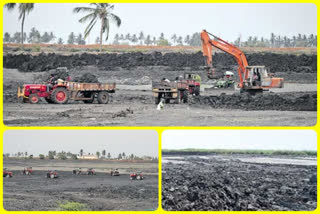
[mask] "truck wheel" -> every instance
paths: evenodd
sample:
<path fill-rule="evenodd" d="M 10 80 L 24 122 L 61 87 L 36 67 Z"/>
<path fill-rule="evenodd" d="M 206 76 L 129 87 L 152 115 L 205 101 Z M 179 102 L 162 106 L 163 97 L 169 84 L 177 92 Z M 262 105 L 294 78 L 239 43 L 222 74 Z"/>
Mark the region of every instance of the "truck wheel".
<path fill-rule="evenodd" d="M 69 94 L 66 88 L 62 87 L 57 87 L 59 88 L 54 89 L 51 95 L 51 97 L 52 101 L 56 104 L 65 104 L 67 103 L 69 98 Z"/>
<path fill-rule="evenodd" d="M 184 90 L 183 95 L 183 101 L 184 103 L 188 103 L 189 93 L 189 91 L 188 90 Z"/>
<path fill-rule="evenodd" d="M 39 103 L 39 96 L 36 94 L 30 94 L 29 97 L 29 101 L 31 104 L 35 104 Z"/>
<path fill-rule="evenodd" d="M 177 93 L 177 97 L 175 101 L 176 104 L 180 104 L 181 102 L 181 94 L 179 90 Z"/>
<path fill-rule="evenodd" d="M 55 177 L 54 173 L 53 175 L 52 173 L 50 176 L 51 179 L 54 179 Z"/>
<path fill-rule="evenodd" d="M 107 104 L 109 101 L 109 93 L 105 91 L 102 91 L 98 93 L 98 95 L 97 99 L 99 104 Z"/>

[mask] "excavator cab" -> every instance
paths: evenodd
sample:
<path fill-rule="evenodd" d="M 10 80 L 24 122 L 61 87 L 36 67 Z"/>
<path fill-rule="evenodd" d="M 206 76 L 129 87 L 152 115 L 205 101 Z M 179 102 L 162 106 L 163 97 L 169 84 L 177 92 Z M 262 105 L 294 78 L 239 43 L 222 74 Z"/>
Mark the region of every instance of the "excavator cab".
<path fill-rule="evenodd" d="M 264 66 L 249 66 L 245 67 L 246 71 L 245 75 L 244 86 L 243 84 L 244 89 L 257 89 L 266 90 L 270 88 L 283 88 L 284 83 L 284 79 L 282 78 L 275 78 L 273 74 L 269 72 L 269 68 L 268 68 Z"/>

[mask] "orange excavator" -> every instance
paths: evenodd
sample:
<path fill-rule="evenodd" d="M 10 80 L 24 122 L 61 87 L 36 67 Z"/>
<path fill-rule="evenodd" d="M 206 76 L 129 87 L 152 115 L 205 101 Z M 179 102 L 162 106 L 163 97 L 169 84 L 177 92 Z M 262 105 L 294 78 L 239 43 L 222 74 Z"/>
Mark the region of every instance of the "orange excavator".
<path fill-rule="evenodd" d="M 284 78 L 276 78 L 272 73 L 268 73 L 268 69 L 264 66 L 249 66 L 246 58 L 244 54 L 240 49 L 233 45 L 210 33 L 205 30 L 201 31 L 201 40 L 203 51 L 203 55 L 206 60 L 206 64 L 207 74 L 209 79 L 216 79 L 221 76 L 216 70 L 212 65 L 212 47 L 215 47 L 227 53 L 232 55 L 236 60 L 239 66 L 238 67 L 239 81 L 238 86 L 241 92 L 249 92 L 254 94 L 257 92 L 263 92 L 263 90 L 268 90 L 271 88 L 283 88 L 284 84 Z M 209 35 L 215 38 L 211 39 Z"/>

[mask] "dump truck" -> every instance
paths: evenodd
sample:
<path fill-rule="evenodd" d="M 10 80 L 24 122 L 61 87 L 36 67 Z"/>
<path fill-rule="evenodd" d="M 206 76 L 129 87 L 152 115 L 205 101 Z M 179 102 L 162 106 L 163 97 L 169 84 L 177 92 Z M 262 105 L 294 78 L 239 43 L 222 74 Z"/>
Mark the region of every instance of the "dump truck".
<path fill-rule="evenodd" d="M 109 93 L 115 93 L 116 87 L 115 83 L 110 84 L 108 83 L 86 83 L 70 82 L 59 79 L 53 83 L 55 84 L 23 84 L 22 88 L 18 87 L 18 94 L 17 92 L 18 99 L 22 97 L 24 103 L 28 103 L 35 104 L 39 103 L 41 97 L 45 99 L 48 103 L 53 104 L 66 104 L 69 100 L 82 101 L 85 103 L 93 103 L 96 98 L 99 104 L 107 104 L 110 98 Z"/>

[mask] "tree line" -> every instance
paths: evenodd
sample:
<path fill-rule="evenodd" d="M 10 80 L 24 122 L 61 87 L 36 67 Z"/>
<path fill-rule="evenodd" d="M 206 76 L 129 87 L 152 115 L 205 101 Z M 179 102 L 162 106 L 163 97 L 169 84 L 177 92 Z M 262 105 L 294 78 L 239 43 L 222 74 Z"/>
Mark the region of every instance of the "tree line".
<path fill-rule="evenodd" d="M 77 160 L 87 155 L 95 156 L 97 159 L 118 160 L 154 160 L 154 161 L 158 160 L 157 157 L 144 156 L 142 157 L 138 156 L 134 154 L 133 153 L 128 155 L 124 152 L 120 153 L 116 156 L 112 156 L 110 152 L 107 152 L 106 150 L 98 151 L 94 152 L 96 153 L 89 153 L 85 154 L 83 149 L 81 149 L 78 153 L 74 153 L 62 151 L 58 152 L 54 150 L 55 151 L 50 151 L 49 150 L 47 154 L 39 154 L 38 158 L 41 159 L 47 159 L 51 160 L 55 159 L 64 160 L 70 159 Z M 17 152 L 17 153 L 10 155 L 10 153 L 7 153 L 3 154 L 3 157 L 6 158 L 12 157 L 17 158 L 34 159 L 34 155 L 32 154 L 28 154 L 28 152 Z"/>
<path fill-rule="evenodd" d="M 158 46 L 201 46 L 200 33 L 195 33 L 183 37 L 176 34 L 166 37 L 164 33 L 161 33 L 158 37 L 146 34 L 142 31 L 138 34 L 115 34 L 112 45 L 135 45 Z M 249 36 L 247 40 L 241 41 L 241 37 L 238 37 L 235 41 L 231 43 L 239 47 L 270 47 L 274 48 L 287 47 L 317 47 L 317 35 L 312 34 L 308 35 L 304 34 L 300 34 L 291 37 L 276 35 L 271 32 L 270 38 L 260 37 L 260 39 L 256 36 Z M 72 31 L 68 36 L 67 42 L 60 37 L 58 39 L 53 32 L 44 32 L 42 35 L 37 29 L 33 27 L 27 36 L 25 32 L 23 39 L 30 44 L 72 44 L 85 45 L 86 43 L 84 36 L 80 33 L 76 34 Z M 4 35 L 4 43 L 21 43 L 21 32 L 16 32 L 11 36 L 7 31 Z M 100 43 L 100 39 L 98 36 L 95 40 L 96 45 Z"/>

